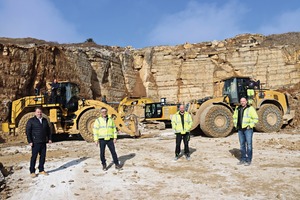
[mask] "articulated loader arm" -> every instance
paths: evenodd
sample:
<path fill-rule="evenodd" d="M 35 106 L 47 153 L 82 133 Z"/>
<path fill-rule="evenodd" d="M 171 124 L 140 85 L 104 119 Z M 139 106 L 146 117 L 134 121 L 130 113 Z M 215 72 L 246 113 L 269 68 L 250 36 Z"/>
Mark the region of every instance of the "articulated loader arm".
<path fill-rule="evenodd" d="M 140 133 L 138 129 L 138 121 L 136 116 L 132 114 L 131 115 L 127 115 L 121 116 L 114 108 L 107 104 L 103 102 L 95 100 L 86 100 L 85 102 L 85 106 L 92 106 L 97 109 L 102 109 L 100 108 L 105 107 L 107 110 L 109 115 L 113 118 L 115 123 L 117 127 L 120 131 L 128 134 L 131 136 L 140 136 Z M 98 118 L 100 116 L 99 114 Z"/>

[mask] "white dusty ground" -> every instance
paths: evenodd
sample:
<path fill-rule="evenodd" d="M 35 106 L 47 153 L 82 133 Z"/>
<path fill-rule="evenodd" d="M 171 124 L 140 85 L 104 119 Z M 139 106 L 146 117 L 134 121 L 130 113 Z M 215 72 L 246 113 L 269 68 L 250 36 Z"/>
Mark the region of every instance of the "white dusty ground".
<path fill-rule="evenodd" d="M 177 162 L 173 161 L 175 141 L 169 130 L 165 130 L 162 134 L 149 138 L 132 139 L 128 138 L 120 139 L 116 145 L 118 156 L 124 165 L 123 170 L 117 171 L 112 165 L 105 173 L 101 168 L 99 158 L 99 150 L 94 144 L 83 141 L 66 141 L 54 143 L 48 146 L 47 161 L 45 167 L 50 175 L 31 178 L 28 170 L 29 164 L 30 150 L 29 146 L 15 145 L 17 146 L 0 145 L 1 156 L 0 160 L 5 166 L 14 166 L 14 173 L 8 177 L 7 184 L 10 188 L 4 192 L 9 194 L 11 200 L 22 199 L 65 199 L 180 199 L 300 199 L 300 134 L 293 134 L 275 133 L 271 134 L 261 133 L 254 133 L 254 149 L 253 162 L 251 166 L 238 166 L 239 146 L 237 133 L 226 138 L 210 138 L 199 136 L 190 138 L 191 159 L 189 162 L 182 156 Z M 108 149 L 106 153 L 108 162 L 112 162 Z"/>

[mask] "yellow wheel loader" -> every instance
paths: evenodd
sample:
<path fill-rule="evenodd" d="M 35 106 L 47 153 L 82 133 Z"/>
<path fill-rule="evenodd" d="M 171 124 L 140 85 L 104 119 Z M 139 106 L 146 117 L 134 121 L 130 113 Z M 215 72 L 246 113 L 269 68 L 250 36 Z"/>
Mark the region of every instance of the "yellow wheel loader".
<path fill-rule="evenodd" d="M 51 99 L 48 95 L 27 96 L 13 101 L 9 110 L 9 117 L 7 122 L 2 123 L 2 131 L 5 133 L 12 133 L 23 138 L 25 141 L 26 131 L 26 124 L 29 119 L 34 116 L 34 110 L 37 106 L 42 108 L 43 112 L 43 117 L 47 119 L 50 126 L 54 134 L 66 133 L 71 134 L 80 134 L 88 142 L 93 141 L 93 135 L 92 130 L 95 119 L 100 116 L 100 110 L 103 106 L 108 109 L 108 114 L 113 118 L 118 129 L 120 131 L 135 137 L 140 135 L 138 128 L 138 122 L 136 116 L 131 114 L 127 115 L 123 114 L 124 115 L 119 114 L 116 110 L 106 103 L 96 100 L 90 100 L 80 99 L 78 95 L 79 93 L 79 87 L 77 84 L 69 82 L 60 82 L 58 87 L 55 92 L 55 100 Z"/>
<path fill-rule="evenodd" d="M 223 93 L 221 97 L 207 97 L 202 99 L 191 101 L 188 105 L 188 112 L 191 113 L 193 120 L 193 125 L 192 130 L 198 127 L 199 125 L 204 134 L 211 137 L 226 137 L 233 131 L 233 118 L 232 116 L 235 108 L 239 103 L 240 98 L 244 97 L 248 99 L 248 101 L 257 111 L 259 117 L 259 121 L 256 125 L 255 130 L 262 132 L 275 132 L 280 130 L 283 124 L 287 124 L 295 116 L 295 111 L 290 110 L 287 96 L 283 93 L 266 89 L 262 89 L 259 81 L 254 81 L 247 77 L 233 77 L 222 81 L 224 81 Z"/>
<path fill-rule="evenodd" d="M 132 114 L 136 115 L 140 120 L 143 120 L 145 118 L 144 111 L 145 106 L 147 103 L 151 103 L 155 102 L 150 98 L 144 97 L 126 97 L 119 103 L 118 107 L 118 111 L 121 116 L 125 115 Z"/>
<path fill-rule="evenodd" d="M 155 128 L 157 128 L 161 130 L 165 129 L 167 127 L 171 128 L 171 121 L 172 115 L 176 114 L 176 113 L 178 110 L 179 104 L 172 103 L 168 103 L 166 102 L 166 98 L 161 98 L 161 101 L 159 102 L 154 102 L 145 104 L 145 110 L 144 108 L 145 116 L 145 121 L 151 123 L 149 122 L 153 122 Z"/>
<path fill-rule="evenodd" d="M 125 97 L 120 103 L 118 108 L 118 112 L 122 115 L 127 114 L 133 114 L 137 116 L 139 120 L 139 121 L 145 128 L 152 129 L 157 129 L 162 130 L 166 128 L 166 126 L 170 126 L 171 122 L 171 116 L 176 113 L 178 108 L 178 104 L 171 103 L 167 103 L 165 98 L 161 98 L 161 102 L 154 102 L 154 100 L 150 98 L 144 97 L 133 97 L 129 98 Z"/>

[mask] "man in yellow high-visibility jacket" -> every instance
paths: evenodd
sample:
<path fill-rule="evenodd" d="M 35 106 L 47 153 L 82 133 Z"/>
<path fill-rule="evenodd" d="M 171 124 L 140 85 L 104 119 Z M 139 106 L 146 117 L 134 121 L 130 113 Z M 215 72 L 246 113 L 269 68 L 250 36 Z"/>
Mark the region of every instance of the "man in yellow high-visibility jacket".
<path fill-rule="evenodd" d="M 172 128 L 174 131 L 176 135 L 176 139 L 175 158 L 175 162 L 179 158 L 181 150 L 181 143 L 182 139 L 184 143 L 184 152 L 187 160 L 190 160 L 190 155 L 188 143 L 190 138 L 190 130 L 192 126 L 192 119 L 191 115 L 187 112 L 185 111 L 185 107 L 184 105 L 180 105 L 179 110 L 177 113 L 172 116 Z"/>
<path fill-rule="evenodd" d="M 253 152 L 252 147 L 253 129 L 255 125 L 258 121 L 258 116 L 256 111 L 253 107 L 248 105 L 247 102 L 246 98 L 241 98 L 240 101 L 240 106 L 238 106 L 235 110 L 233 117 L 234 125 L 235 127 L 238 131 L 239 140 L 240 144 L 241 158 L 239 164 L 238 162 L 239 165 L 244 164 L 245 166 L 249 166 L 251 164 Z"/>
<path fill-rule="evenodd" d="M 93 128 L 94 139 L 96 146 L 98 146 L 100 142 L 100 157 L 104 172 L 105 171 L 107 170 L 107 166 L 105 156 L 105 149 L 106 145 L 107 145 L 111 153 L 113 160 L 116 169 L 121 169 L 122 167 L 119 162 L 115 149 L 115 147 L 114 143 L 116 143 L 117 135 L 117 130 L 115 124 L 113 120 L 110 116 L 107 115 L 107 109 L 105 108 L 101 108 L 101 116 L 95 120 Z"/>

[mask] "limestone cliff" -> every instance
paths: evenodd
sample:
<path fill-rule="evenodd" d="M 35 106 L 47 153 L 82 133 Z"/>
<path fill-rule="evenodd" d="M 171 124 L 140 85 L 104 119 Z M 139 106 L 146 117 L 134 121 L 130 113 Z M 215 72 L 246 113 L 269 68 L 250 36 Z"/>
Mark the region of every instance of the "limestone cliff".
<path fill-rule="evenodd" d="M 172 101 L 187 101 L 201 97 L 216 95 L 220 94 L 222 85 L 219 82 L 223 79 L 235 75 L 249 76 L 262 82 L 265 88 L 277 89 L 284 86 L 287 87 L 300 82 L 300 33 L 286 35 L 286 43 L 282 44 L 275 40 L 276 36 L 248 35 L 250 34 L 242 35 L 223 41 L 217 41 L 195 44 L 186 44 L 173 47 L 167 46 L 151 47 L 139 50 L 133 52 L 134 56 L 134 67 L 139 70 L 142 81 L 146 87 L 147 95 L 158 98 L 165 97 Z M 289 35 L 298 35 L 294 40 L 288 40 Z"/>
<path fill-rule="evenodd" d="M 300 33 L 290 33 L 286 34 L 266 36 L 245 34 L 221 41 L 206 42 L 195 44 L 186 44 L 175 46 L 160 46 L 138 49 L 102 46 L 93 43 L 71 44 L 57 44 L 28 38 L 24 39 L 16 39 L 0 38 L 0 110 L 4 110 L 6 100 L 13 100 L 22 96 L 34 94 L 34 87 L 40 87 L 42 92 L 46 90 L 48 82 L 55 77 L 59 80 L 67 80 L 79 83 L 81 90 L 80 96 L 87 98 L 100 99 L 103 94 L 107 96 L 108 101 L 118 101 L 127 96 L 147 96 L 158 100 L 162 97 L 167 97 L 168 101 L 179 102 L 185 102 L 207 96 L 220 95 L 222 85 L 220 81 L 225 78 L 235 75 L 249 76 L 264 83 L 263 87 L 273 89 L 288 88 L 300 82 Z M 5 118 L 4 114 L 0 117 Z"/>

